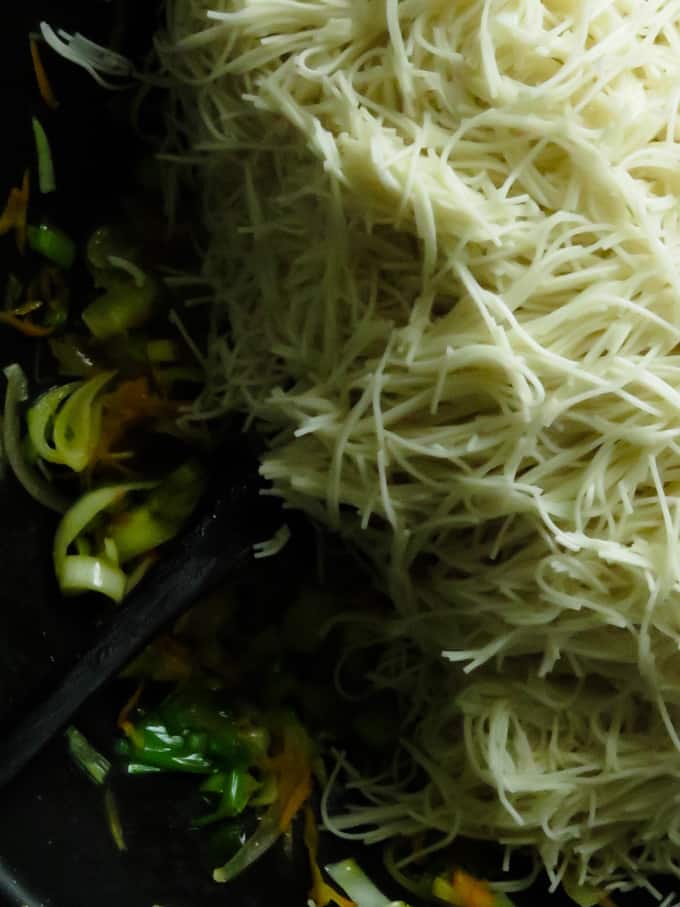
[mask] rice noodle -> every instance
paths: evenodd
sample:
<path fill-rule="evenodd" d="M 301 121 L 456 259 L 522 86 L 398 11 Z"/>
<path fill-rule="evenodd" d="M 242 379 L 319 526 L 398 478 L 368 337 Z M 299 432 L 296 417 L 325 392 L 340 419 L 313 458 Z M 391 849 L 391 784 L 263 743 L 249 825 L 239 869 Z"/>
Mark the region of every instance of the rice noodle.
<path fill-rule="evenodd" d="M 366 639 L 388 645 L 370 683 L 397 690 L 417 717 L 407 748 L 430 780 L 416 791 L 396 778 L 353 781 L 368 800 L 342 816 L 326 816 L 330 828 L 371 841 L 428 828 L 536 848 L 555 887 L 564 876 L 611 890 L 645 884 L 652 871 L 680 873 L 680 736 L 680 268 L 680 0 L 211 0 L 169 0 L 167 34 L 158 40 L 159 55 L 176 85 L 178 104 L 172 132 L 201 177 L 210 244 L 204 265 L 216 295 L 206 367 L 209 381 L 193 418 L 244 410 L 271 440 L 261 468 L 276 494 L 347 536 L 369 556 L 395 607 L 392 619 L 365 625 Z"/>

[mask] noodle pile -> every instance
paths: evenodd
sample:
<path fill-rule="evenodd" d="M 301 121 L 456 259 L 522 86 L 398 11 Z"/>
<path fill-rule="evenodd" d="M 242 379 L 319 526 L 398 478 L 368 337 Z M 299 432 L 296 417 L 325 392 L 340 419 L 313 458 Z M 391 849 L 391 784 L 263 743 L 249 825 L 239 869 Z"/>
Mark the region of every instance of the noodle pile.
<path fill-rule="evenodd" d="M 216 293 L 206 365 L 209 380 L 194 417 L 244 410 L 271 440 L 261 469 L 278 496 L 344 534 L 369 557 L 396 607 L 391 620 L 365 622 L 366 645 L 390 643 L 370 683 L 400 691 L 418 720 L 407 748 L 429 779 L 416 792 L 396 770 L 384 778 L 356 782 L 373 804 L 327 820 L 337 832 L 372 840 L 426 828 L 537 849 L 551 879 L 615 889 L 641 883 L 656 869 L 680 874 L 680 439 L 680 1 L 667 0 L 169 0 L 167 33 L 157 49 L 177 91 L 169 157 L 198 165 L 210 238 L 205 267 Z"/>

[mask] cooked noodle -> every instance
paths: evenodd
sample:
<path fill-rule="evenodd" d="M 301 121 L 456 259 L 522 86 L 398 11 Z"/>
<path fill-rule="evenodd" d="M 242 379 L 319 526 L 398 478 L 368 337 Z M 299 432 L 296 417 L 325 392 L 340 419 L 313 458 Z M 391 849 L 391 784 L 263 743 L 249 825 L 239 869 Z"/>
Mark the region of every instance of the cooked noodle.
<path fill-rule="evenodd" d="M 680 1 L 665 0 L 169 0 L 167 37 L 157 48 L 179 98 L 173 133 L 199 168 L 210 237 L 205 269 L 217 293 L 206 367 L 210 378 L 194 418 L 243 409 L 271 439 L 262 469 L 276 494 L 343 533 L 368 555 L 396 607 L 392 619 L 366 625 L 366 635 L 389 646 L 371 681 L 378 687 L 398 687 L 418 717 L 408 748 L 430 780 L 418 791 L 393 778 L 357 783 L 373 804 L 327 820 L 339 833 L 353 829 L 368 841 L 427 828 L 536 847 L 555 886 L 565 873 L 581 883 L 612 888 L 643 883 L 657 869 L 680 875 L 680 729 L 680 268 Z"/>

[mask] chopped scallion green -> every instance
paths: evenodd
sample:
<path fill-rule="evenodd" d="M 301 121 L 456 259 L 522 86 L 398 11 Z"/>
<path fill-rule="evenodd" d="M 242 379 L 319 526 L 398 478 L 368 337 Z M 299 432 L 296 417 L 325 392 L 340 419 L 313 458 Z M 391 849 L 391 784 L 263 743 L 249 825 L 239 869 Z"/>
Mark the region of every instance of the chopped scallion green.
<path fill-rule="evenodd" d="M 56 187 L 55 173 L 51 151 L 48 139 L 44 129 L 38 119 L 33 116 L 32 123 L 38 160 L 38 170 L 39 186 L 41 194 L 47 194 L 55 191 Z"/>

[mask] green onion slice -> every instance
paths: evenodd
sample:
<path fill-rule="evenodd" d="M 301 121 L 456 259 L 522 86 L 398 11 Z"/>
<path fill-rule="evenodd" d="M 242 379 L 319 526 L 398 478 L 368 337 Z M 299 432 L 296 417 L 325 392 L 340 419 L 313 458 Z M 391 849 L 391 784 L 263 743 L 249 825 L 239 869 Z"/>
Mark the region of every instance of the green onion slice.
<path fill-rule="evenodd" d="M 39 186 L 41 194 L 48 194 L 56 190 L 56 186 L 55 173 L 51 151 L 48 139 L 44 129 L 38 119 L 33 116 L 32 123 L 34 136 L 38 160 L 38 170 Z"/>

